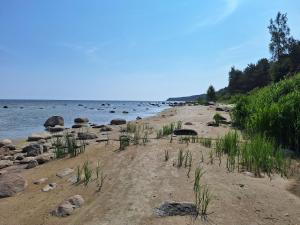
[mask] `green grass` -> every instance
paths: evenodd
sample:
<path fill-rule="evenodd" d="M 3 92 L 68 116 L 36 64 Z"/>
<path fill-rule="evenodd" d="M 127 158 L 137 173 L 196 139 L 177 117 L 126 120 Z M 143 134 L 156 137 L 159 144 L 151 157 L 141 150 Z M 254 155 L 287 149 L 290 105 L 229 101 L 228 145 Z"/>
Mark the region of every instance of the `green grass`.
<path fill-rule="evenodd" d="M 83 169 L 82 167 L 83 173 L 83 182 L 86 187 L 92 179 L 92 175 L 93 171 L 91 167 L 90 168 L 90 164 L 89 161 L 85 161 L 83 165 Z"/>
<path fill-rule="evenodd" d="M 200 141 L 200 143 L 204 146 L 208 148 L 211 148 L 212 144 L 212 142 L 211 138 L 201 138 Z"/>
<path fill-rule="evenodd" d="M 130 137 L 126 135 L 120 135 L 119 137 L 119 141 L 120 145 L 119 150 L 125 150 L 130 144 Z"/>
<path fill-rule="evenodd" d="M 258 134 L 266 136 L 268 138 L 272 138 L 279 145 L 293 150 L 300 155 L 300 72 L 298 74 L 292 77 L 258 90 L 252 91 L 248 96 L 240 97 L 231 115 L 235 125 L 245 130 L 248 135 L 254 135 Z"/>
<path fill-rule="evenodd" d="M 171 135 L 174 131 L 174 130 L 179 129 L 183 128 L 182 127 L 182 123 L 183 122 L 179 121 L 176 123 L 171 123 L 167 125 L 164 125 L 161 130 L 160 128 L 156 133 L 157 139 L 161 138 L 165 136 Z"/>
<path fill-rule="evenodd" d="M 272 174 L 277 173 L 283 176 L 288 176 L 290 170 L 291 160 L 285 156 L 282 150 L 276 145 L 275 141 L 271 139 L 261 135 L 256 135 L 252 136 L 246 141 L 242 142 L 237 132 L 229 132 L 222 138 L 216 139 L 216 154 L 219 158 L 221 164 L 221 159 L 224 153 L 227 155 L 227 161 L 226 165 L 229 172 L 233 172 L 236 168 L 239 171 L 244 170 L 252 172 L 258 177 L 262 176 L 262 174 L 267 174 L 270 178 Z"/>
<path fill-rule="evenodd" d="M 219 125 L 222 123 L 224 123 L 226 120 L 226 118 L 222 116 L 218 113 L 216 113 L 213 118 L 216 124 Z"/>

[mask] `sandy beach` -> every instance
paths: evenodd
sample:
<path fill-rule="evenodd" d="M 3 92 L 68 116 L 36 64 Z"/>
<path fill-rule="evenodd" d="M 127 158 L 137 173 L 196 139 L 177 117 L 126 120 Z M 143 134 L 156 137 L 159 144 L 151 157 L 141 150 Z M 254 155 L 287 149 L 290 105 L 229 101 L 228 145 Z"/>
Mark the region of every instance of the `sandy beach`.
<path fill-rule="evenodd" d="M 207 126 L 216 112 L 215 106 L 181 106 L 165 110 L 156 116 L 136 121 L 134 123 L 147 125 L 149 132 L 149 140 L 146 144 L 132 145 L 119 152 L 119 142 L 110 139 L 119 139 L 120 132 L 126 125 L 109 126 L 113 130 L 106 133 L 100 133 L 99 129 L 88 128 L 88 131 L 97 134 L 98 140 L 108 138 L 109 142 L 102 142 L 90 141 L 84 153 L 72 158 L 57 159 L 31 169 L 21 170 L 20 174 L 26 179 L 28 184 L 25 190 L 14 196 L 0 199 L 0 225 L 63 225 L 67 224 L 80 225 L 178 225 L 188 224 L 245 225 L 267 224 L 272 225 L 295 225 L 300 224 L 300 197 L 289 189 L 298 190 L 294 179 L 287 179 L 275 174 L 271 179 L 267 177 L 257 178 L 236 171 L 229 174 L 226 168 L 226 160 L 225 155 L 220 163 L 215 156 L 211 162 L 210 155 L 213 148 L 207 148 L 198 143 L 180 143 L 178 137 L 174 137 L 170 144 L 170 137 L 155 139 L 157 130 L 164 125 L 179 121 L 183 121 L 183 128 L 193 129 L 202 137 L 216 138 L 224 135 L 230 130 L 230 126 L 211 127 Z M 208 212 L 207 221 L 189 216 L 157 217 L 154 212 L 155 208 L 165 201 L 190 202 L 194 201 L 193 185 L 195 168 L 200 165 L 205 172 L 202 179 L 209 187 L 213 197 Z M 96 182 L 92 182 L 87 186 L 70 184 L 69 178 L 75 175 L 77 166 L 82 166 L 86 160 L 90 161 L 93 168 L 100 162 L 105 178 L 101 191 L 97 192 Z M 75 195 L 81 195 L 85 201 L 82 207 L 76 209 L 72 215 L 63 218 L 54 216 L 50 214 L 64 199 Z M 177 168 L 174 163 L 181 148 L 185 153 L 188 149 L 193 155 L 191 170 L 189 178 L 187 168 Z M 63 178 L 56 177 L 57 172 L 66 168 L 74 169 L 73 173 Z M 48 183 L 56 183 L 58 187 L 48 192 L 40 191 Z M 34 181 L 42 178 L 48 178 L 47 182 L 39 185 L 33 184 Z M 229 112 L 219 112 L 229 120 Z M 169 152 L 169 160 L 165 162 L 165 151 Z M 18 147 L 22 147 L 27 143 L 21 140 Z M 185 125 L 188 121 L 193 125 Z"/>

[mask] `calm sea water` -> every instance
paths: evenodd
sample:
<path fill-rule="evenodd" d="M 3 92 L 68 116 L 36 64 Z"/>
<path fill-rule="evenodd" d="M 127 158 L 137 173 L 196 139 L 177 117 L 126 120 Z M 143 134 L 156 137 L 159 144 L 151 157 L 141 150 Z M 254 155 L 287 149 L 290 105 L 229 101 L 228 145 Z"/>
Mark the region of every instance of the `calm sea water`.
<path fill-rule="evenodd" d="M 43 123 L 50 117 L 56 115 L 62 116 L 65 120 L 65 127 L 71 127 L 74 123 L 74 118 L 79 117 L 87 117 L 92 123 L 101 124 L 106 124 L 115 118 L 122 118 L 128 120 L 134 120 L 137 116 L 144 117 L 152 116 L 169 106 L 161 103 L 163 102 L 118 101 L 79 101 L 63 100 L 59 101 L 55 100 L 0 100 L 0 139 L 7 138 L 15 139 L 16 138 L 24 138 L 35 132 L 39 132 L 44 130 Z M 151 105 L 151 103 L 159 104 L 159 107 Z M 123 114 L 122 111 L 128 111 L 128 114 Z M 112 109 L 116 113 L 109 113 Z M 6 106 L 9 108 L 2 108 Z"/>

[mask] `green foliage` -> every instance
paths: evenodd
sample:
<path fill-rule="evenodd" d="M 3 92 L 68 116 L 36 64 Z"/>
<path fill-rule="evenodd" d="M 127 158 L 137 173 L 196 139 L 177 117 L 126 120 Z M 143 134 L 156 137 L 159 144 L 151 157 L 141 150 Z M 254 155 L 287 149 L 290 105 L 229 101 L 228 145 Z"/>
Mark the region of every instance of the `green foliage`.
<path fill-rule="evenodd" d="M 201 138 L 200 141 L 200 143 L 204 146 L 208 148 L 210 148 L 212 144 L 212 142 L 211 138 Z"/>
<path fill-rule="evenodd" d="M 215 121 L 215 123 L 219 125 L 220 124 L 225 122 L 226 120 L 226 118 L 222 116 L 218 113 L 216 113 L 213 118 Z"/>
<path fill-rule="evenodd" d="M 194 188 L 195 199 L 195 203 L 198 214 L 199 215 L 204 216 L 208 215 L 207 214 L 208 207 L 212 199 L 212 196 L 207 185 L 201 185 L 201 177 L 203 176 L 204 172 L 203 172 L 201 167 L 197 167 L 195 171 Z"/>
<path fill-rule="evenodd" d="M 82 167 L 84 177 L 83 182 L 86 187 L 91 180 L 92 178 L 92 172 L 93 172 L 91 167 L 90 166 L 89 161 L 85 161 L 83 165 L 83 169 Z"/>
<path fill-rule="evenodd" d="M 171 135 L 174 131 L 174 130 L 179 129 L 181 129 L 182 125 L 182 122 L 180 121 L 176 122 L 178 123 L 173 123 L 166 125 L 164 125 L 162 129 L 158 130 L 156 134 L 157 138 L 157 139 L 161 138 L 165 136 Z"/>
<path fill-rule="evenodd" d="M 227 167 L 228 171 L 233 172 L 236 168 L 239 170 L 241 169 L 253 172 L 257 177 L 261 176 L 263 172 L 270 177 L 274 173 L 278 173 L 282 176 L 287 176 L 289 172 L 290 168 L 290 160 L 285 157 L 282 150 L 278 148 L 273 140 L 269 139 L 264 136 L 260 135 L 255 135 L 250 137 L 250 139 L 244 142 L 241 142 L 239 136 L 236 132 L 230 132 L 223 137 L 217 140 L 216 143 L 216 154 L 221 158 L 222 154 L 227 154 Z"/>
<path fill-rule="evenodd" d="M 128 147 L 130 144 L 130 137 L 126 135 L 120 135 L 119 139 L 120 145 L 119 149 L 121 150 L 125 150 L 127 146 Z"/>
<path fill-rule="evenodd" d="M 286 79 L 280 82 L 256 91 L 250 95 L 242 98 L 237 102 L 236 106 L 233 110 L 231 115 L 234 123 L 245 130 L 248 134 L 252 135 L 258 133 L 265 135 L 267 137 L 274 138 L 277 143 L 285 147 L 293 149 L 299 153 L 300 141 L 300 74 L 296 74 L 293 78 Z"/>
<path fill-rule="evenodd" d="M 211 85 L 210 85 L 207 91 L 207 100 L 210 101 L 215 101 L 216 99 L 216 93 L 214 87 Z"/>
<path fill-rule="evenodd" d="M 76 140 L 76 138 L 72 135 L 68 133 L 67 133 L 62 137 L 58 137 L 53 141 L 52 145 L 53 145 L 55 149 L 54 152 L 56 156 L 56 158 L 63 158 L 67 156 L 68 155 L 71 157 L 75 157 L 82 153 L 84 153 L 86 145 L 85 141 L 82 141 Z"/>

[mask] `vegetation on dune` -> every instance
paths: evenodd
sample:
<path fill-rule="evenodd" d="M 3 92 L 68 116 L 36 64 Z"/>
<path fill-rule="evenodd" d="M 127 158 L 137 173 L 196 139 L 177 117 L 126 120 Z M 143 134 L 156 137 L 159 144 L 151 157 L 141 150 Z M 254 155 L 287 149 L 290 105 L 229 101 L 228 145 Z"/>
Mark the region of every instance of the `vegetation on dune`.
<path fill-rule="evenodd" d="M 247 133 L 251 135 L 258 133 L 267 137 L 275 139 L 280 146 L 293 149 L 298 153 L 300 153 L 300 81 L 300 74 L 297 74 L 294 78 L 286 79 L 280 82 L 256 91 L 251 94 L 251 95 L 240 98 L 232 112 L 232 118 L 234 123 L 241 128 L 246 130 Z"/>

